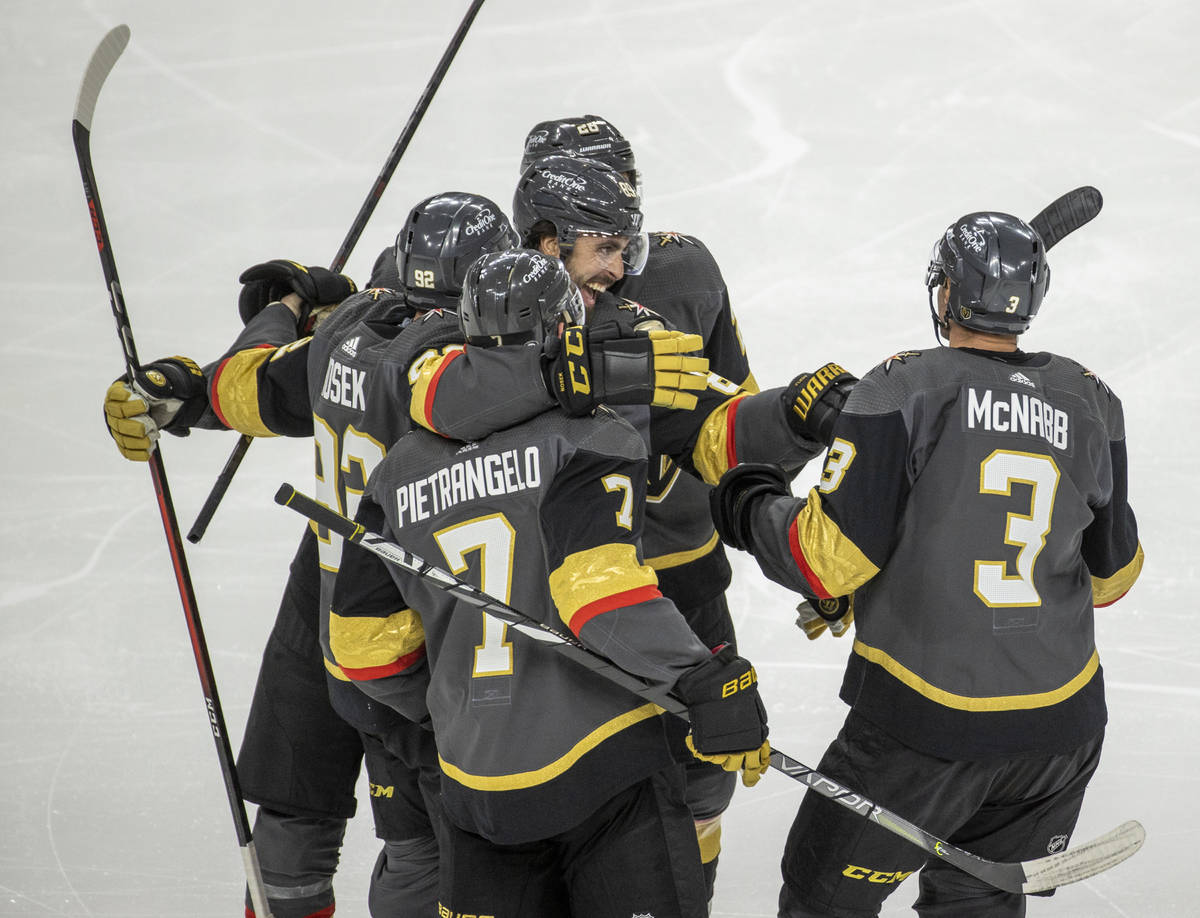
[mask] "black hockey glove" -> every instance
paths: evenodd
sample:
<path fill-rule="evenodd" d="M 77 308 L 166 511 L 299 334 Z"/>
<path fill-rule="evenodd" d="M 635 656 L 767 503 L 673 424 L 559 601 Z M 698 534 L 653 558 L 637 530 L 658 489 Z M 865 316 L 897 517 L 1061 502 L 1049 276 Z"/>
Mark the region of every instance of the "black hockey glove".
<path fill-rule="evenodd" d="M 689 352 L 702 350 L 701 336 L 662 329 L 639 332 L 624 338 L 618 323 L 611 321 L 592 326 L 569 326 L 561 337 L 548 342 L 544 358 L 544 372 L 547 388 L 565 411 L 572 416 L 586 415 L 600 404 L 647 404 L 657 407 L 691 410 L 697 406 L 696 392 L 707 388 L 708 359 L 701 356 L 689 356 Z"/>
<path fill-rule="evenodd" d="M 812 373 L 802 373 L 795 377 L 784 391 L 782 396 L 790 429 L 798 436 L 828 445 L 832 442 L 832 429 L 857 378 L 832 361 Z"/>
<path fill-rule="evenodd" d="M 133 461 L 147 461 L 161 430 L 166 430 L 178 436 L 188 436 L 190 427 L 201 417 L 208 405 L 207 387 L 203 371 L 192 359 L 176 356 L 162 359 L 143 366 L 131 384 L 127 374 L 113 382 L 105 393 L 104 410 L 109 431 L 122 455 Z"/>
<path fill-rule="evenodd" d="M 739 550 L 749 550 L 752 544 L 750 536 L 750 519 L 754 504 L 764 496 L 790 496 L 791 492 L 788 478 L 779 466 L 763 463 L 741 463 L 728 470 L 709 494 L 711 512 L 715 528 L 723 541 L 728 545 Z"/>
<path fill-rule="evenodd" d="M 752 787 L 769 764 L 770 748 L 767 742 L 767 714 L 758 692 L 756 672 L 749 662 L 736 654 L 731 646 L 725 645 L 709 659 L 693 667 L 676 681 L 674 693 L 687 705 L 691 728 L 686 744 L 697 758 L 720 765 L 726 771 L 741 771 L 744 785 Z"/>
<path fill-rule="evenodd" d="M 806 598 L 797 607 L 797 615 L 796 625 L 803 630 L 808 639 L 814 640 L 827 630 L 835 637 L 840 637 L 848 632 L 854 619 L 852 597 L 839 597 L 812 601 Z"/>
<path fill-rule="evenodd" d="M 306 267 L 293 261 L 276 259 L 250 267 L 241 273 L 239 280 L 243 285 L 239 298 L 238 309 L 243 322 L 247 323 L 267 305 L 290 293 L 296 293 L 304 301 L 305 311 L 301 316 L 300 327 L 304 330 L 310 315 L 319 308 L 338 304 L 358 290 L 354 282 L 350 277 L 318 266 Z"/>

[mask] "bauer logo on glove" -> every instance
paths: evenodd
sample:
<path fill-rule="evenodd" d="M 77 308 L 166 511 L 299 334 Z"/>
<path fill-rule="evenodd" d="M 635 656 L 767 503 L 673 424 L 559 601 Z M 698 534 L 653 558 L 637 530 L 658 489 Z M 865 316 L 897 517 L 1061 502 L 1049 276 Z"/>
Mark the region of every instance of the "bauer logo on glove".
<path fill-rule="evenodd" d="M 728 681 L 722 686 L 721 697 L 726 698 L 738 692 L 751 687 L 757 682 L 757 675 L 752 665 L 747 671 L 736 678 Z"/>

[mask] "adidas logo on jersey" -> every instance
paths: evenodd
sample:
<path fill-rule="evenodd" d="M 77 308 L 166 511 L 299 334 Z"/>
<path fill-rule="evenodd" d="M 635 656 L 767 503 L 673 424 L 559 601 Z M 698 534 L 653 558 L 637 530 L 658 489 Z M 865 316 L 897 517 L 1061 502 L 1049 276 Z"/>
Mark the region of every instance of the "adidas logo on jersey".
<path fill-rule="evenodd" d="M 341 351 L 351 357 L 355 357 L 357 353 L 357 349 L 361 336 L 355 336 L 355 337 L 345 340 L 340 347 Z"/>
<path fill-rule="evenodd" d="M 1012 374 L 1009 378 L 1010 381 L 1024 385 L 1032 388 L 1036 388 L 1035 383 L 1025 375 L 1019 371 Z"/>

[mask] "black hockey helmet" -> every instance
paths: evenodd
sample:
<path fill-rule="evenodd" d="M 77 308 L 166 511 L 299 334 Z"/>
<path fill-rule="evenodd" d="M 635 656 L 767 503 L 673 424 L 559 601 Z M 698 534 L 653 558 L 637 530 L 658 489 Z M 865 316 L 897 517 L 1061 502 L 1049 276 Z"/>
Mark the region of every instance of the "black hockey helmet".
<path fill-rule="evenodd" d="M 1050 270 L 1043 241 L 1031 226 L 1015 216 L 997 212 L 979 212 L 966 215 L 950 226 L 934 246 L 926 276 L 935 322 L 942 329 L 932 292 L 949 278 L 949 318 L 966 328 L 994 334 L 1018 335 L 1027 330 L 1038 311 L 1049 284 Z"/>
<path fill-rule="evenodd" d="M 616 127 L 602 117 L 589 115 L 543 121 L 534 126 L 526 137 L 521 165 L 522 173 L 538 159 L 551 155 L 565 155 L 593 159 L 607 164 L 630 180 L 640 194 L 641 181 L 631 145 Z"/>
<path fill-rule="evenodd" d="M 458 192 L 446 192 L 424 199 L 411 210 L 395 241 L 395 256 L 402 289 L 408 302 L 417 307 L 457 309 L 466 269 L 482 254 L 514 247 L 520 243 L 508 218 L 494 202 L 480 195 Z"/>
<path fill-rule="evenodd" d="M 595 160 L 553 154 L 535 161 L 522 172 L 514 197 L 513 221 L 524 245 L 537 245 L 532 231 L 538 223 L 545 221 L 552 225 L 560 246 L 568 251 L 580 235 L 602 235 L 621 236 L 630 240 L 622 258 L 629 273 L 640 273 L 648 254 L 648 241 L 642 226 L 641 198 L 636 188 L 612 167 Z"/>
<path fill-rule="evenodd" d="M 548 335 L 557 333 L 559 324 L 578 325 L 584 322 L 585 308 L 579 291 L 560 260 L 530 249 L 514 249 L 484 255 L 471 265 L 466 274 L 459 312 L 460 327 L 468 343 L 476 345 L 517 344 L 533 341 L 540 342 Z"/>

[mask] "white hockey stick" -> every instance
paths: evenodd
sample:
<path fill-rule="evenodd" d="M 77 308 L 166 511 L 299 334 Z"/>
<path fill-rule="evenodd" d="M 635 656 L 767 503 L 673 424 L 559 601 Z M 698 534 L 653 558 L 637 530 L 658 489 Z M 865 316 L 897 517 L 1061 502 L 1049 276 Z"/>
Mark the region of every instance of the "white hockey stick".
<path fill-rule="evenodd" d="M 1063 852 L 1024 862 L 999 862 L 980 858 L 941 839 L 774 748 L 770 760 L 773 768 L 905 839 L 930 854 L 1001 890 L 1025 894 L 1045 891 L 1094 876 L 1133 855 L 1146 839 L 1144 829 L 1137 821 L 1129 821 L 1105 835 Z M 477 588 L 297 491 L 285 482 L 276 493 L 274 500 L 403 570 L 420 577 L 528 635 L 547 644 L 604 677 L 686 720 L 687 706 L 661 688 L 648 685 L 582 644 L 574 635 L 561 632 L 482 592 Z"/>

